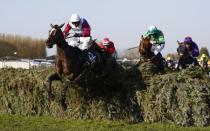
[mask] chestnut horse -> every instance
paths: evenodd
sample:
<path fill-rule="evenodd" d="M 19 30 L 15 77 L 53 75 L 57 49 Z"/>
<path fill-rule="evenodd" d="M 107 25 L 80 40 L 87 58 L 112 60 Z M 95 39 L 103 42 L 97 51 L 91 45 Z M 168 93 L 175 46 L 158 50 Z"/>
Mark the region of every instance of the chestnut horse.
<path fill-rule="evenodd" d="M 198 61 L 190 55 L 190 52 L 188 48 L 186 48 L 184 43 L 182 42 L 177 41 L 178 45 L 179 45 L 177 49 L 178 54 L 180 57 L 178 61 L 178 65 L 177 67 L 178 71 L 181 65 L 182 68 L 186 68 L 188 66 L 186 65 L 191 65 L 195 66 L 198 65 Z"/>
<path fill-rule="evenodd" d="M 73 81 L 75 81 L 80 78 L 81 75 L 85 74 L 86 70 L 83 65 L 83 59 L 84 55 L 82 51 L 77 47 L 73 47 L 69 45 L 68 44 L 65 39 L 63 35 L 63 33 L 61 29 L 62 28 L 64 24 L 60 25 L 53 25 L 51 24 L 52 29 L 50 30 L 48 38 L 46 41 L 46 45 L 48 48 L 52 48 L 55 44 L 57 49 L 56 54 L 56 73 L 53 74 L 48 77 L 48 93 L 49 99 L 53 98 L 54 96 L 52 93 L 51 84 L 52 86 L 52 81 L 56 80 L 60 80 L 61 82 L 61 76 L 67 76 L 68 80 L 69 81 L 65 81 L 61 96 L 61 102 L 62 106 L 66 108 L 65 99 L 67 89 L 69 84 Z M 90 70 L 97 74 L 97 73 L 100 74 L 104 67 L 103 66 L 103 61 L 100 48 L 94 40 L 92 43 L 92 45 L 89 50 L 89 54 L 91 54 L 92 58 L 91 69 L 87 68 Z"/>
<path fill-rule="evenodd" d="M 145 38 L 142 34 L 139 46 L 139 51 L 141 59 L 142 57 L 141 62 L 143 58 L 143 62 L 146 61 L 146 62 L 150 62 L 157 66 L 157 67 L 161 69 L 161 62 L 163 62 L 163 59 L 161 58 L 156 57 L 156 56 L 151 50 L 152 44 L 150 43 L 150 39 L 146 37 Z"/>

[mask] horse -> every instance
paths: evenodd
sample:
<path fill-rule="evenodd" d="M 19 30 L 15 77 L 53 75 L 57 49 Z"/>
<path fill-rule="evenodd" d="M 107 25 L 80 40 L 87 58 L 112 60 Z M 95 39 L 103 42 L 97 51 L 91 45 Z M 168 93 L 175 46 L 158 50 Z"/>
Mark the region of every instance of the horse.
<path fill-rule="evenodd" d="M 178 45 L 179 45 L 177 49 L 177 52 L 180 57 L 178 61 L 178 65 L 177 68 L 179 71 L 180 67 L 180 66 L 184 69 L 188 66 L 186 65 L 191 65 L 195 66 L 198 65 L 198 61 L 190 55 L 190 51 L 187 47 L 186 49 L 185 43 L 177 41 Z"/>
<path fill-rule="evenodd" d="M 155 65 L 161 70 L 162 70 L 162 66 L 161 63 L 163 63 L 163 58 L 156 57 L 158 56 L 156 55 L 151 51 L 152 45 L 150 42 L 150 39 L 146 37 L 145 38 L 142 34 L 139 46 L 140 59 L 141 57 L 143 59 L 143 61 L 150 62 Z M 142 61 L 141 59 L 139 60 Z"/>
<path fill-rule="evenodd" d="M 64 108 L 66 108 L 67 107 L 65 103 L 66 92 L 69 84 L 71 84 L 71 82 L 74 82 L 87 72 L 87 70 L 83 65 L 83 59 L 84 55 L 82 51 L 77 47 L 69 46 L 64 37 L 63 33 L 61 29 L 64 25 L 65 24 L 57 25 L 53 25 L 51 24 L 52 29 L 49 31 L 49 35 L 46 41 L 46 45 L 48 48 L 52 48 L 54 44 L 55 45 L 56 45 L 57 50 L 56 51 L 56 62 L 55 66 L 56 68 L 56 72 L 49 76 L 48 79 L 48 95 L 49 99 L 54 98 L 54 94 L 53 96 L 52 91 L 51 84 L 52 86 L 52 81 L 57 80 L 63 81 L 61 80 L 62 76 L 66 76 L 68 81 L 65 81 L 63 91 L 62 89 L 61 98 L 61 103 Z M 87 69 L 92 71 L 97 74 L 98 74 L 102 73 L 100 71 L 103 69 L 104 65 L 102 57 L 100 50 L 100 48 L 94 40 L 92 43 L 88 53 L 92 60 L 90 69 Z"/>

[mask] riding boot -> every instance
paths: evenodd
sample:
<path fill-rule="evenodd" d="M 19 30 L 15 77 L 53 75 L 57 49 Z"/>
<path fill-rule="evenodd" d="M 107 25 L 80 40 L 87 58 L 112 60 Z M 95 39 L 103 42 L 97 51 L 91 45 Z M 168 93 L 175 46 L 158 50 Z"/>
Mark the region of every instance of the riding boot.
<path fill-rule="evenodd" d="M 164 70 L 164 66 L 162 54 L 160 52 L 156 55 L 160 63 L 160 64 L 158 68 L 162 71 Z"/>
<path fill-rule="evenodd" d="M 83 67 L 88 68 L 90 65 L 89 57 L 88 50 L 86 49 L 84 50 L 83 51 Z"/>

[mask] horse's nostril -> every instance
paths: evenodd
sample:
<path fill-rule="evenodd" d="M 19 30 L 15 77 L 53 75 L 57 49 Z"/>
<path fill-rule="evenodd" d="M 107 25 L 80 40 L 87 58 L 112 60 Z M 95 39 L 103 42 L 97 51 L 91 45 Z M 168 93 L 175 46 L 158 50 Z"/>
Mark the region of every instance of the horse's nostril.
<path fill-rule="evenodd" d="M 49 42 L 48 38 L 45 42 L 45 43 L 49 43 Z"/>
<path fill-rule="evenodd" d="M 52 44 L 50 42 L 46 41 L 46 45 L 48 48 L 52 48 Z"/>
<path fill-rule="evenodd" d="M 46 47 L 51 48 L 52 48 L 52 45 L 49 45 Z"/>

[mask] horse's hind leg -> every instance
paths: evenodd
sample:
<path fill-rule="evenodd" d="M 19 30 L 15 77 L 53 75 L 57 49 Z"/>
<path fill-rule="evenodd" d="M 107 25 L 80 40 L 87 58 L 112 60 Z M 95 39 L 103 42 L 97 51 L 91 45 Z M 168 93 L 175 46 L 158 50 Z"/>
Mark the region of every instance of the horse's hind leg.
<path fill-rule="evenodd" d="M 48 83 L 48 95 L 49 99 L 55 98 L 54 97 L 54 95 L 52 93 L 52 86 L 51 88 L 52 84 L 52 81 L 57 80 L 61 80 L 58 74 L 56 73 L 53 74 L 49 76 L 47 81 Z"/>

